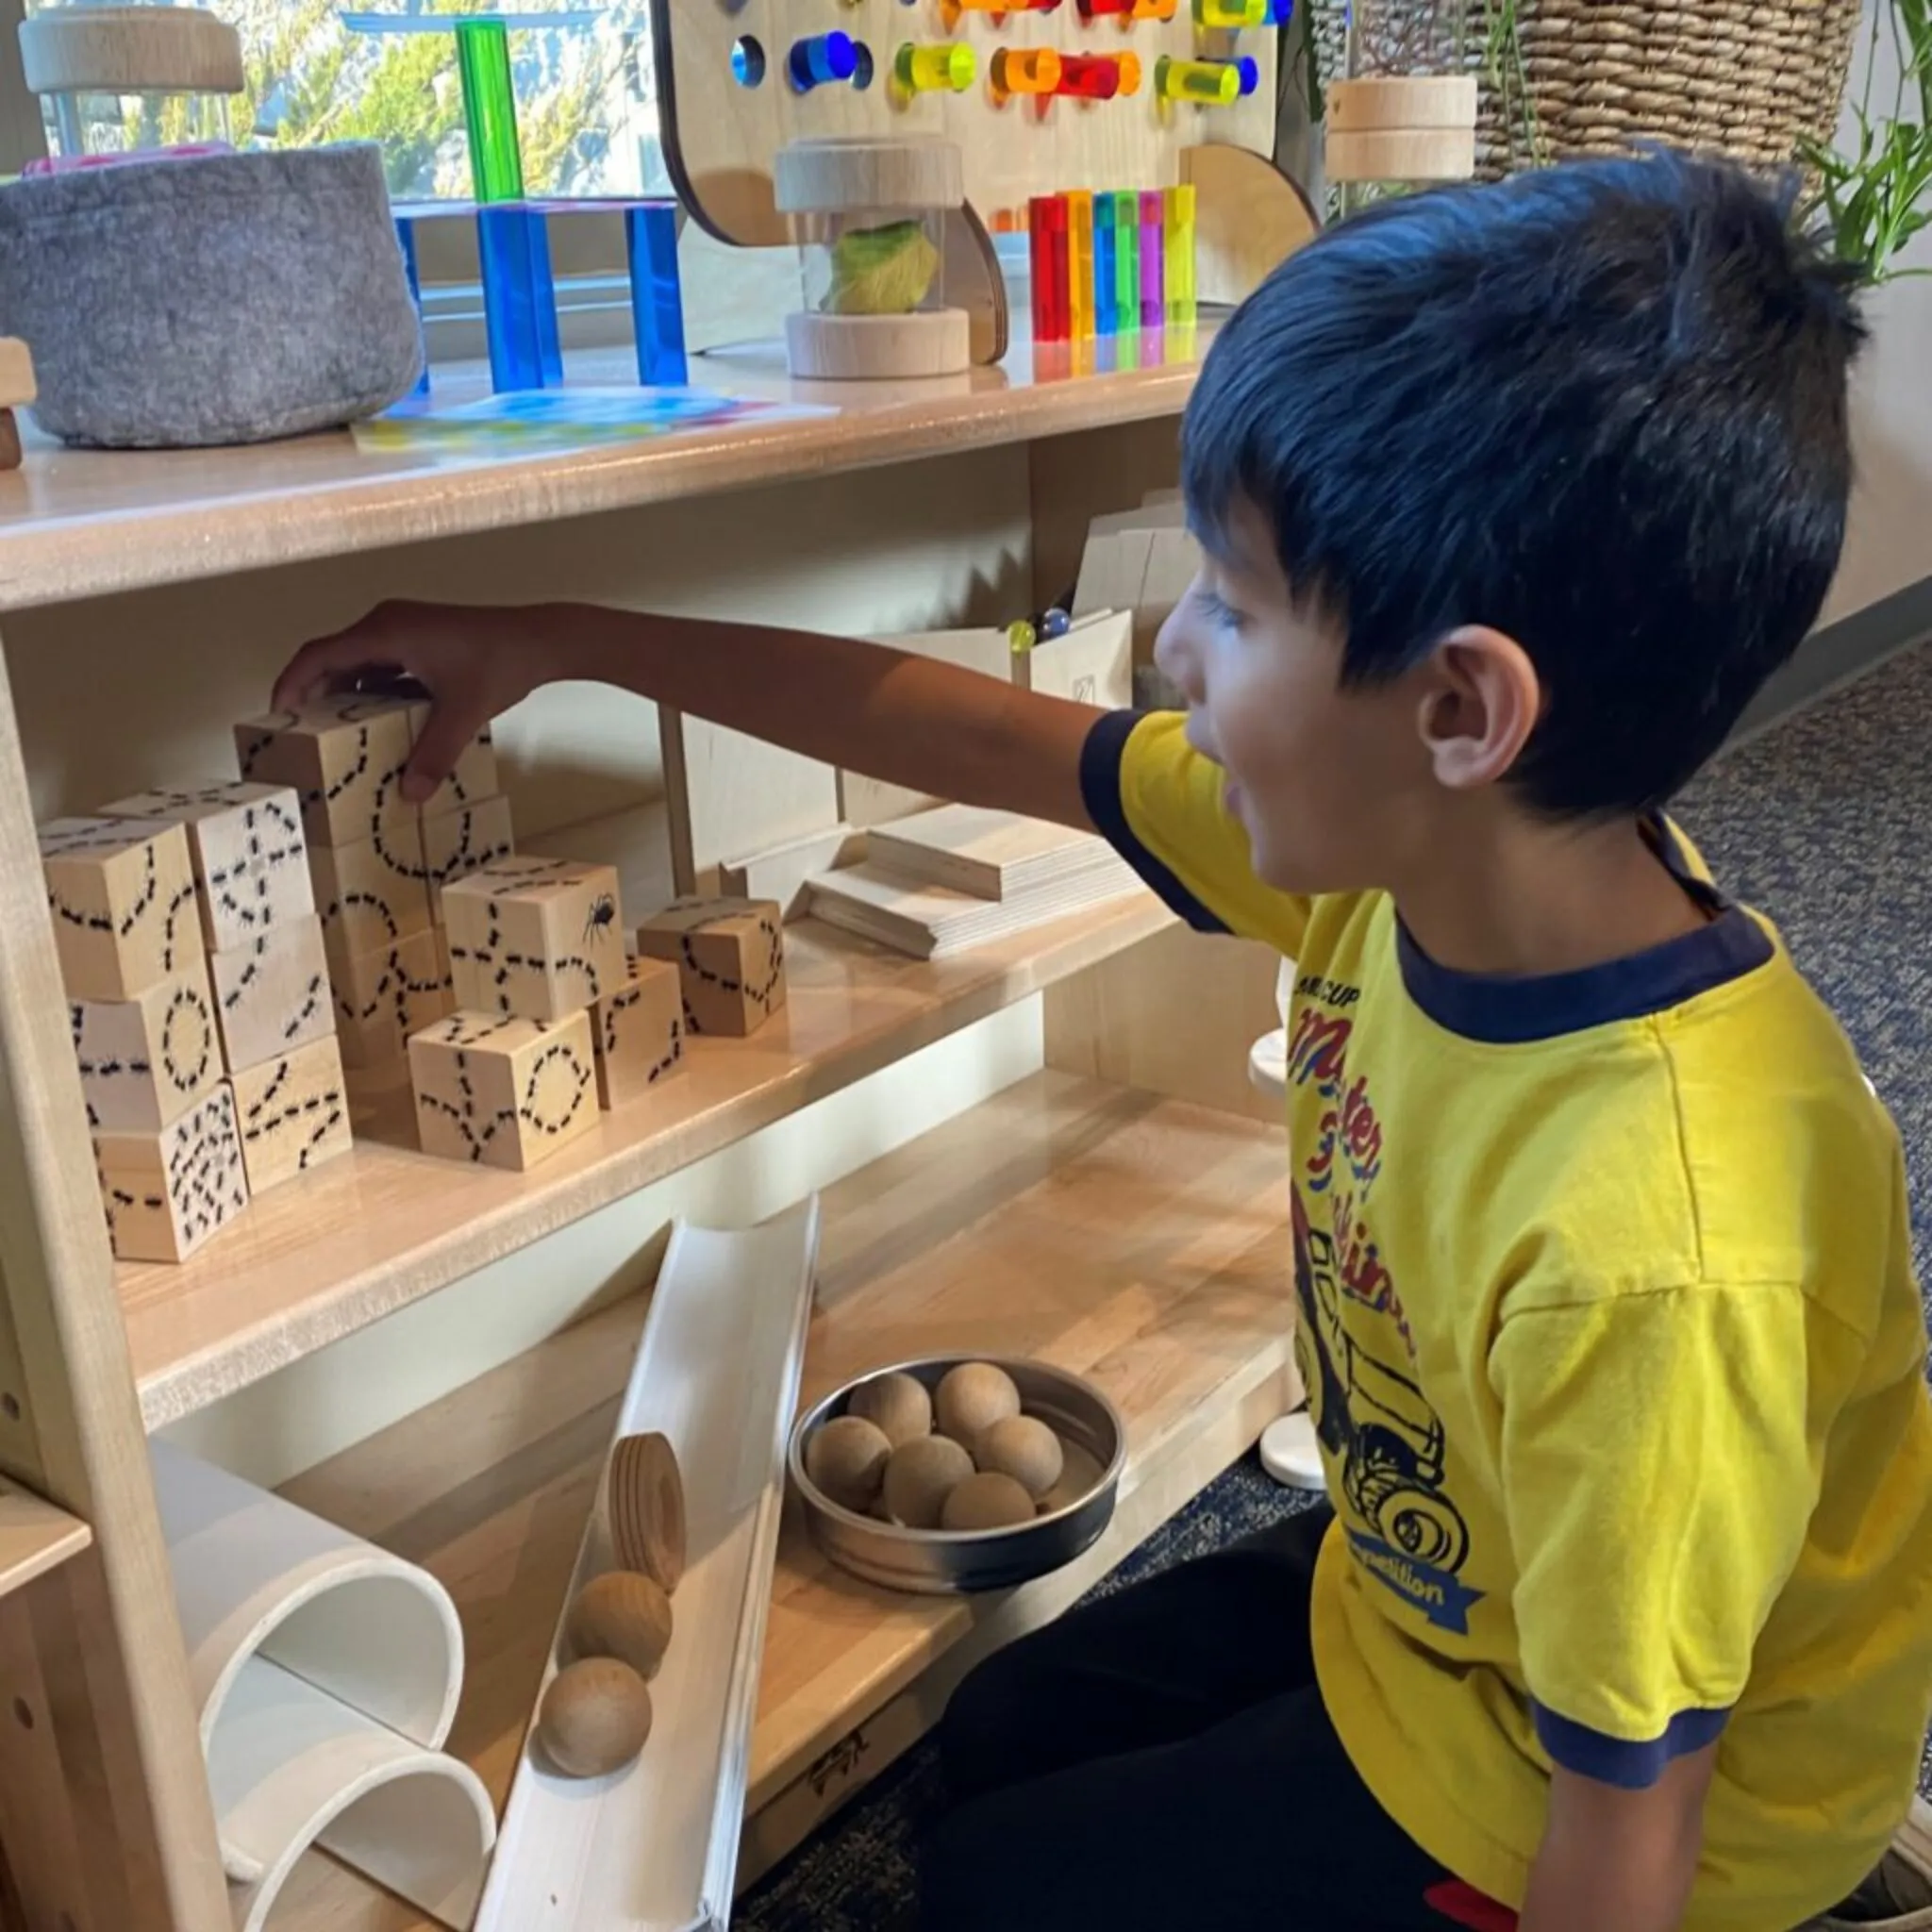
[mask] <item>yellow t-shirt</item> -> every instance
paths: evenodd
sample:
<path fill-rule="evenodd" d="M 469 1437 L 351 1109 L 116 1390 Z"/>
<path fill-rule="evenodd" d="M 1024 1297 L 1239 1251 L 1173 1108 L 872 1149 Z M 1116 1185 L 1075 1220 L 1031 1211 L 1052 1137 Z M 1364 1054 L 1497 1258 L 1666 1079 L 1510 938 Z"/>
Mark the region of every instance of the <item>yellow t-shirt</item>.
<path fill-rule="evenodd" d="M 1187 747 L 1178 716 L 1116 714 L 1095 726 L 1084 764 L 1094 821 L 1184 915 L 1268 941 L 1297 962 L 1288 1048 L 1300 1357 L 1338 1516 L 1318 1565 L 1312 1612 L 1318 1676 L 1330 1716 L 1363 1780 L 1407 1834 L 1467 1884 L 1518 1907 L 1542 1831 L 1552 1761 L 1627 1788 L 1653 1783 L 1670 1758 L 1721 1739 L 1688 1932 L 1779 1932 L 1842 1899 L 1873 1867 L 1910 1801 L 1932 1698 L 1932 1427 L 1898 1137 L 1838 1027 L 1763 921 L 1723 901 L 1666 826 L 1659 850 L 1711 914 L 1702 930 L 1628 960 L 1541 980 L 1483 979 L 1428 960 L 1380 892 L 1297 900 L 1258 883 L 1216 768 Z"/>

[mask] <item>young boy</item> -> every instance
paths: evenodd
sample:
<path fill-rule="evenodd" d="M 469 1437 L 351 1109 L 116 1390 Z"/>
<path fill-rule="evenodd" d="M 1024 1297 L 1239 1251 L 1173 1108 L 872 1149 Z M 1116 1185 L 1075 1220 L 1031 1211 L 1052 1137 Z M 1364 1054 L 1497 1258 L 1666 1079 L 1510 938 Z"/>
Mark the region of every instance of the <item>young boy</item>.
<path fill-rule="evenodd" d="M 1845 379 L 1861 330 L 1842 280 L 1790 234 L 1784 208 L 1736 172 L 1667 158 L 1576 167 L 1388 204 L 1331 231 L 1287 264 L 1221 331 L 1186 419 L 1183 482 L 1207 561 L 1158 646 L 1186 715 L 1104 716 L 855 641 L 563 607 L 509 612 L 393 608 L 297 656 L 275 704 L 370 671 L 408 673 L 437 700 L 411 780 L 425 790 L 475 728 L 547 678 L 599 678 L 888 781 L 1101 830 L 1195 924 L 1259 937 L 1299 964 L 1290 1041 L 1299 1357 L 1324 1450 L 1332 1509 L 1102 1604 L 994 1658 L 956 1698 L 943 1739 L 956 1804 L 927 1871 L 926 1923 L 946 1932 L 1507 1926 L 1537 1932 L 1787 1932 L 1860 1886 L 1909 1807 L 1932 1691 L 1932 1433 L 1897 1137 L 1843 1039 L 1761 918 L 1725 900 L 1661 812 L 1813 625 L 1839 557 L 1849 485 Z"/>

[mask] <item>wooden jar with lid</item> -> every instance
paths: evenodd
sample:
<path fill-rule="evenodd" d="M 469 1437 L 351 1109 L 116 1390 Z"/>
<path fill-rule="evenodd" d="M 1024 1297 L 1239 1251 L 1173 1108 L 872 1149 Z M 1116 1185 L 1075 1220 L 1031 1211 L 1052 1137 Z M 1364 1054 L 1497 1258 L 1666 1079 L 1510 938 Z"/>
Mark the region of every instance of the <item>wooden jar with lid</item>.
<path fill-rule="evenodd" d="M 944 225 L 948 212 L 963 205 L 963 163 L 958 146 L 938 139 L 820 139 L 793 143 L 777 154 L 774 172 L 776 208 L 790 219 L 802 257 L 806 306 L 787 318 L 788 362 L 793 376 L 824 379 L 900 378 L 957 375 L 971 364 L 967 312 L 943 302 Z"/>

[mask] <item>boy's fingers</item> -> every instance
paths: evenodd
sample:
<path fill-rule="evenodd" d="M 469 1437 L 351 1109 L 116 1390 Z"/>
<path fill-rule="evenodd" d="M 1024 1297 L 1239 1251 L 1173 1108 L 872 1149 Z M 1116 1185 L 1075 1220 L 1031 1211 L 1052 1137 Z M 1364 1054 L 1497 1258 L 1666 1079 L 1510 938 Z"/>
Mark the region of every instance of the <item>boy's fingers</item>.
<path fill-rule="evenodd" d="M 352 672 L 369 661 L 370 647 L 358 625 L 335 636 L 312 641 L 301 647 L 277 677 L 271 697 L 271 708 L 277 710 L 295 710 L 326 688 L 331 679 Z"/>
<path fill-rule="evenodd" d="M 481 727 L 482 720 L 473 719 L 447 702 L 435 705 L 405 769 L 401 789 L 403 797 L 409 803 L 422 804 L 455 766 L 458 757 Z"/>

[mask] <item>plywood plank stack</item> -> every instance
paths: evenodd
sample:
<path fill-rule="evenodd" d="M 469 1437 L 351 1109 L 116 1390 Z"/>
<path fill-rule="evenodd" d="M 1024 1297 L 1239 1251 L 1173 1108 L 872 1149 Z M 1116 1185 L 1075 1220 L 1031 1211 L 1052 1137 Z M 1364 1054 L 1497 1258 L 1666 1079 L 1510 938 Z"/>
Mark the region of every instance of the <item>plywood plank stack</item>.
<path fill-rule="evenodd" d="M 824 921 L 921 958 L 941 958 L 1131 893 L 1139 885 L 1133 871 L 1096 835 L 982 808 L 948 804 L 871 830 L 866 862 L 821 874 L 811 881 L 812 911 Z"/>

